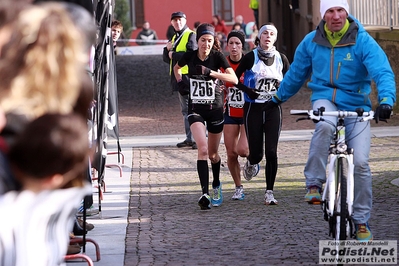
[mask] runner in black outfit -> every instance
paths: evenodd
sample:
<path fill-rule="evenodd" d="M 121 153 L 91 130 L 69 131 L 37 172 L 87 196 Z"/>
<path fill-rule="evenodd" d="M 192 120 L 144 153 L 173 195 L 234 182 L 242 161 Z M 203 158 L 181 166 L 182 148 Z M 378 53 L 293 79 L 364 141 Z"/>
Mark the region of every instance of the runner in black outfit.
<path fill-rule="evenodd" d="M 223 115 L 223 92 L 221 88 L 218 84 L 219 80 L 232 83 L 237 85 L 238 80 L 233 70 L 220 50 L 220 44 L 215 36 L 215 32 L 214 27 L 210 24 L 205 23 L 200 25 L 197 29 L 197 35 L 198 49 L 194 51 L 186 52 L 174 67 L 174 73 L 177 80 L 180 94 L 189 94 L 189 113 L 188 118 L 191 130 L 198 147 L 197 169 L 203 194 L 198 201 L 199 206 L 203 209 L 208 209 L 212 206 L 219 206 L 222 202 L 222 186 L 219 179 L 221 160 L 218 150 L 223 129 L 224 118 Z M 212 200 L 209 195 L 209 170 L 207 160 L 209 156 L 211 162 L 213 177 L 213 181 L 212 185 L 214 194 Z M 181 76 L 181 68 L 186 65 L 189 67 L 188 75 Z M 218 72 L 220 68 L 224 69 L 225 73 Z M 206 135 L 206 128 L 208 131 L 208 139 Z"/>
<path fill-rule="evenodd" d="M 274 25 L 269 24 L 261 27 L 255 40 L 256 48 L 251 52 L 245 55 L 240 64 L 236 70 L 237 77 L 241 77 L 244 72 L 244 84 L 240 83 L 236 86 L 245 92 L 244 117 L 244 123 L 246 130 L 250 153 L 247 163 L 244 166 L 244 176 L 248 181 L 257 174 L 258 169 L 257 164 L 263 159 L 263 141 L 265 141 L 264 147 L 265 149 L 266 165 L 265 170 L 266 182 L 265 205 L 276 205 L 277 201 L 274 197 L 273 192 L 274 184 L 278 167 L 277 154 L 277 146 L 281 128 L 281 110 L 280 106 L 266 111 L 264 109 L 266 102 L 270 101 L 272 97 L 276 92 L 284 74 L 288 71 L 289 66 L 289 62 L 286 56 L 277 51 L 274 44 L 277 39 L 277 30 Z"/>

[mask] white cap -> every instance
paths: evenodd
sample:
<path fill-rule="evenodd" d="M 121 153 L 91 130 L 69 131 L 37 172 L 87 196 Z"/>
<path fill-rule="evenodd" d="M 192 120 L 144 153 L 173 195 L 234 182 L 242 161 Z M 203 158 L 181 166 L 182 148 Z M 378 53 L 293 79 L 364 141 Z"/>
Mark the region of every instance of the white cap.
<path fill-rule="evenodd" d="M 333 7 L 341 7 L 346 10 L 347 14 L 349 14 L 349 6 L 347 0 L 320 0 L 320 9 L 321 17 L 323 18 L 327 10 Z"/>

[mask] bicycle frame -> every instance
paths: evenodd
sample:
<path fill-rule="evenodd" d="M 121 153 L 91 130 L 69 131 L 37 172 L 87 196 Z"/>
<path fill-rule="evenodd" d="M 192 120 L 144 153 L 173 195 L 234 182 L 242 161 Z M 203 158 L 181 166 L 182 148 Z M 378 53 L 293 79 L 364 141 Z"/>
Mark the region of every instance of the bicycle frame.
<path fill-rule="evenodd" d="M 354 165 L 353 150 L 347 147 L 344 121 L 345 117 L 362 117 L 361 122 L 373 119 L 374 111 L 364 112 L 361 108 L 355 112 L 345 111 L 325 111 L 324 106 L 316 110 L 291 110 L 290 113 L 296 115 L 306 115 L 306 117 L 297 119 L 297 121 L 311 119 L 315 121 L 325 121 L 322 116 L 333 116 L 339 118 L 335 127 L 335 132 L 334 139 L 329 151 L 329 155 L 327 169 L 328 174 L 322 196 L 322 209 L 324 213 L 324 219 L 329 222 L 329 235 L 333 237 L 337 240 L 344 240 L 348 237 L 353 237 L 354 233 L 352 220 L 354 195 Z M 341 230 L 345 230 L 345 234 L 341 234 Z M 341 179 L 346 183 L 341 185 Z M 345 223 L 341 227 L 341 221 Z M 342 188 L 346 190 L 341 192 Z M 344 159 L 347 163 L 343 163 Z M 342 198 L 341 193 L 344 195 Z"/>
<path fill-rule="evenodd" d="M 333 145 L 330 149 L 328 168 L 328 175 L 322 197 L 322 208 L 325 215 L 325 220 L 330 222 L 330 233 L 336 240 L 342 240 L 342 238 L 351 237 L 353 236 L 353 225 L 351 219 L 353 211 L 354 187 L 354 175 L 353 150 L 347 148 L 346 141 L 344 120 L 343 118 L 339 118 L 336 128 L 336 134 Z M 345 180 L 340 180 L 341 177 L 340 172 L 345 167 L 339 159 L 340 158 L 347 161 L 348 170 L 347 168 L 345 179 L 346 179 L 346 210 L 342 210 L 341 195 L 340 197 L 341 189 L 341 181 L 345 181 Z M 341 233 L 341 222 L 345 221 L 345 237 Z"/>

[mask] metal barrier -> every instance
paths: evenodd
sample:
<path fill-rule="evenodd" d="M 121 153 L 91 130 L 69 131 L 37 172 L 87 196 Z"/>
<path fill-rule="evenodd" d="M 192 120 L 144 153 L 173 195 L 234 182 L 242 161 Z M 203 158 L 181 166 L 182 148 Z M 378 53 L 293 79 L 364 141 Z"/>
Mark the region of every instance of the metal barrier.
<path fill-rule="evenodd" d="M 348 0 L 349 5 L 350 9 L 350 13 L 362 23 L 365 27 L 365 28 L 370 30 L 387 29 L 391 30 L 394 29 L 399 29 L 399 0 Z"/>

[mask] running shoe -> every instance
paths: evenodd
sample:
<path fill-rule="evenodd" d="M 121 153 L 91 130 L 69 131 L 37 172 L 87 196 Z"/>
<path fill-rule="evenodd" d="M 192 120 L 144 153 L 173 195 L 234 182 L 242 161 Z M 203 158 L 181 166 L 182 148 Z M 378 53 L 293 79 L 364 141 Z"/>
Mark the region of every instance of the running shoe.
<path fill-rule="evenodd" d="M 208 194 L 204 194 L 199 198 L 198 205 L 200 206 L 201 210 L 204 210 L 211 209 L 211 199 L 209 195 Z"/>
<path fill-rule="evenodd" d="M 94 207 L 93 205 L 91 206 L 90 207 L 86 209 L 86 216 L 93 216 L 99 214 L 99 209 Z M 83 205 L 84 204 L 82 204 L 79 209 L 77 213 L 77 215 L 78 217 L 82 217 L 84 212 Z"/>
<path fill-rule="evenodd" d="M 309 203 L 310 204 L 320 204 L 321 202 L 321 196 L 320 191 L 321 191 L 320 187 L 316 186 L 310 186 L 306 195 L 305 196 L 305 201 Z"/>
<path fill-rule="evenodd" d="M 186 147 L 192 147 L 195 143 L 195 142 L 187 140 L 185 140 L 182 142 L 177 143 L 177 145 L 175 145 L 179 148 Z"/>
<path fill-rule="evenodd" d="M 222 184 L 220 183 L 219 187 L 213 188 L 213 196 L 211 200 L 212 206 L 216 207 L 221 205 L 223 201 L 222 188 Z"/>
<path fill-rule="evenodd" d="M 366 224 L 357 224 L 355 225 L 356 233 L 356 239 L 361 242 L 365 242 L 373 240 L 373 236 L 369 227 L 368 223 L 364 223 Z"/>
<path fill-rule="evenodd" d="M 243 186 L 239 186 L 241 187 L 236 187 L 234 195 L 232 196 L 232 200 L 244 200 L 245 196 Z"/>
<path fill-rule="evenodd" d="M 243 171 L 243 175 L 246 180 L 249 181 L 258 174 L 260 166 L 257 164 L 251 165 L 248 159 L 244 166 Z"/>
<path fill-rule="evenodd" d="M 274 198 L 273 191 L 271 190 L 267 190 L 265 194 L 265 204 L 268 205 L 277 205 L 278 203 L 278 201 Z"/>

